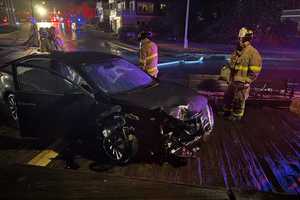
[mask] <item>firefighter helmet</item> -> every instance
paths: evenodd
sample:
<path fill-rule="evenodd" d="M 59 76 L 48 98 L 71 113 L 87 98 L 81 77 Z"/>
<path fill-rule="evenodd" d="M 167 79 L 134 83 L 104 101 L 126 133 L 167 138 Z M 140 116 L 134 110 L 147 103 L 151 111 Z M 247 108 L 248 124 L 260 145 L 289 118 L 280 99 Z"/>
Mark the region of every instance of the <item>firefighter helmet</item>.
<path fill-rule="evenodd" d="M 139 41 L 147 38 L 150 39 L 152 36 L 152 32 L 148 31 L 143 31 L 139 33 L 138 38 Z"/>
<path fill-rule="evenodd" d="M 250 41 L 254 38 L 253 37 L 254 34 L 252 30 L 244 27 L 240 29 L 238 37 L 241 39 L 242 39 L 243 42 Z"/>

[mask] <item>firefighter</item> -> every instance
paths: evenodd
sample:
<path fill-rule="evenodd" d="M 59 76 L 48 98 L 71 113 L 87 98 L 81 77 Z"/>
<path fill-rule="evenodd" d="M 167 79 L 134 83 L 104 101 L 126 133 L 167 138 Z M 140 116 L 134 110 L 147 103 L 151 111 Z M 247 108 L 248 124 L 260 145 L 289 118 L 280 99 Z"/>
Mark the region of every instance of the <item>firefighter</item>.
<path fill-rule="evenodd" d="M 158 70 L 157 66 L 158 62 L 158 49 L 156 44 L 150 40 L 153 33 L 144 31 L 139 34 L 138 38 L 140 42 L 139 60 L 139 64 L 142 69 L 147 73 L 152 76 L 156 78 L 158 74 Z"/>
<path fill-rule="evenodd" d="M 40 51 L 43 52 L 51 52 L 51 47 L 50 43 L 49 36 L 50 29 L 49 28 L 45 28 L 41 27 L 39 31 L 40 41 Z"/>
<path fill-rule="evenodd" d="M 71 24 L 71 28 L 72 32 L 75 32 L 77 30 L 77 26 L 75 22 L 72 22 Z"/>
<path fill-rule="evenodd" d="M 55 27 L 52 26 L 51 28 L 50 26 L 48 38 L 49 40 L 50 50 L 52 51 L 63 50 L 63 48 L 62 44 L 61 39 L 57 36 Z"/>
<path fill-rule="evenodd" d="M 255 80 L 258 76 L 261 71 L 262 67 L 262 59 L 260 54 L 251 44 L 253 37 L 253 31 L 244 27 L 240 29 L 238 37 L 239 37 L 239 43 L 237 48 L 231 56 L 229 63 L 226 67 L 228 67 L 230 72 L 229 79 L 229 85 L 228 89 L 225 93 L 224 98 L 223 112 L 224 116 L 233 121 L 239 121 L 243 117 L 245 108 L 245 102 L 249 95 L 250 86 Z"/>

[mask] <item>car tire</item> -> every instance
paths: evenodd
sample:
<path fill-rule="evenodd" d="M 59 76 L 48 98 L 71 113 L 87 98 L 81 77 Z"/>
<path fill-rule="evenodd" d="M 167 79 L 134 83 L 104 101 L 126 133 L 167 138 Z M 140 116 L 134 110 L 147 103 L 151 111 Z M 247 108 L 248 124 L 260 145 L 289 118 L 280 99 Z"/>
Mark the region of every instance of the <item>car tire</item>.
<path fill-rule="evenodd" d="M 18 125 L 18 121 L 19 117 L 18 119 L 17 107 L 16 98 L 15 94 L 11 93 L 10 93 L 6 96 L 5 101 L 8 109 L 9 115 L 9 121 L 10 125 L 12 125 L 14 127 L 19 127 Z"/>
<path fill-rule="evenodd" d="M 102 146 L 106 155 L 114 162 L 118 164 L 125 164 L 127 163 L 134 158 L 137 153 L 138 149 L 138 140 L 134 134 L 130 134 L 126 135 L 121 132 L 119 133 L 114 133 L 107 137 L 103 138 L 102 142 Z"/>

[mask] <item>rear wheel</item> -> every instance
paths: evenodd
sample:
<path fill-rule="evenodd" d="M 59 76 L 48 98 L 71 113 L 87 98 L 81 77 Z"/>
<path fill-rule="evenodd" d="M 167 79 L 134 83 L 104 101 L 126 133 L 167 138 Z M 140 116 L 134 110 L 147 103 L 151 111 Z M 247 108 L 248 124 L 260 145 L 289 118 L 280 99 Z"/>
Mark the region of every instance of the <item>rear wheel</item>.
<path fill-rule="evenodd" d="M 7 117 L 8 115 L 7 121 L 8 125 L 14 128 L 19 128 L 18 118 L 19 120 L 18 113 L 16 99 L 15 94 L 11 93 L 10 93 L 6 96 L 5 101 L 5 102 L 7 106 Z"/>
<path fill-rule="evenodd" d="M 6 103 L 8 107 L 10 114 L 10 116 L 16 123 L 18 120 L 17 107 L 15 95 L 11 93 L 12 94 L 8 94 L 6 99 Z"/>

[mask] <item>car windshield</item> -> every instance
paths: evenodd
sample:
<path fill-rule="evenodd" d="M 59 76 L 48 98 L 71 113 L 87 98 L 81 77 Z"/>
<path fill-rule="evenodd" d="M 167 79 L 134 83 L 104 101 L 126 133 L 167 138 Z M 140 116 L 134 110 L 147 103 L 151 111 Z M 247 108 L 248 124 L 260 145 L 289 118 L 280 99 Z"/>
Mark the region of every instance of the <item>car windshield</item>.
<path fill-rule="evenodd" d="M 152 83 L 153 79 L 138 67 L 130 63 L 125 60 L 117 58 L 119 59 L 113 59 L 106 62 L 84 66 L 83 69 L 94 83 L 104 92 L 110 94 L 114 94 L 121 93 L 137 89 L 142 87 L 146 87 Z"/>

